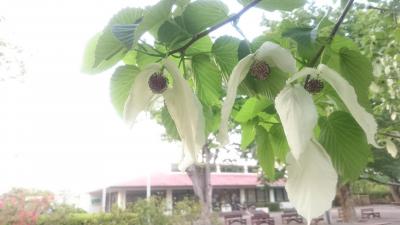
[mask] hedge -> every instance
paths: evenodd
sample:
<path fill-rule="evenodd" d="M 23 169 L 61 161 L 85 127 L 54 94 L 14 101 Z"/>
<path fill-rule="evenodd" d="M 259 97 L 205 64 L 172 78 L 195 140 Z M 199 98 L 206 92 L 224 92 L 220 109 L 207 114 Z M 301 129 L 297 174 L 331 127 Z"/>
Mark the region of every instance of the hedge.
<path fill-rule="evenodd" d="M 138 225 L 136 214 L 132 213 L 123 213 L 119 214 L 109 213 L 94 214 L 82 213 L 77 214 L 72 214 L 61 216 L 44 215 L 39 218 L 37 225 L 96 225 Z"/>

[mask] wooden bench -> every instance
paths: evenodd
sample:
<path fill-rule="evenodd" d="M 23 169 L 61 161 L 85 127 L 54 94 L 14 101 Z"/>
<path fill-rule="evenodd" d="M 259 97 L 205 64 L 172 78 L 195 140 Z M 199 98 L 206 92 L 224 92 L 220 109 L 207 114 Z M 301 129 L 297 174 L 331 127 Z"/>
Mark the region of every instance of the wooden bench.
<path fill-rule="evenodd" d="M 317 225 L 320 223 L 318 222 L 324 221 L 324 219 L 321 215 L 321 217 L 319 217 L 312 219 L 311 224 Z"/>
<path fill-rule="evenodd" d="M 227 225 L 233 225 L 237 224 L 246 225 L 247 223 L 246 219 L 243 218 L 243 213 L 240 211 L 231 211 L 233 212 L 228 212 L 220 213 L 220 216 L 224 218 L 224 224 Z"/>
<path fill-rule="evenodd" d="M 249 211 L 253 214 L 251 217 L 251 224 L 254 225 L 268 224 L 269 225 L 275 225 L 275 223 L 274 218 L 270 217 L 271 216 L 267 213 L 263 211 L 257 210 L 253 210 L 255 211 Z"/>
<path fill-rule="evenodd" d="M 299 216 L 297 212 L 285 212 L 281 215 L 282 219 L 282 223 L 285 224 L 285 223 L 288 224 L 293 221 L 299 223 L 303 223 L 303 219 L 300 215 Z"/>
<path fill-rule="evenodd" d="M 361 218 L 364 219 L 368 219 L 372 217 L 373 218 L 381 218 L 380 212 L 374 212 L 374 209 L 372 208 L 363 208 L 365 209 L 361 209 Z"/>

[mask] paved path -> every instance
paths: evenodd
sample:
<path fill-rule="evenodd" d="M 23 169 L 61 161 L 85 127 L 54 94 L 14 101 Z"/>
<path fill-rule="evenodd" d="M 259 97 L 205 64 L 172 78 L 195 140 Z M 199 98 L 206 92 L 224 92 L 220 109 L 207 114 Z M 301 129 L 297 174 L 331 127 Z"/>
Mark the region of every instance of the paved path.
<path fill-rule="evenodd" d="M 386 205 L 370 205 L 372 206 L 357 207 L 356 210 L 357 216 L 360 220 L 360 221 L 356 223 L 348 224 L 349 225 L 400 225 L 400 206 Z M 382 218 L 375 219 L 361 220 L 361 215 L 360 210 L 360 209 L 364 208 L 374 208 L 374 211 L 380 212 Z M 345 223 L 338 223 L 337 220 L 338 219 L 337 212 L 337 208 L 335 208 L 330 210 L 331 218 L 331 225 L 348 225 Z M 275 218 L 275 225 L 282 225 L 281 217 L 281 213 L 271 213 L 271 216 Z M 319 225 L 324 225 L 329 224 L 325 221 L 319 223 Z M 299 224 L 291 221 L 290 225 L 294 225 Z"/>

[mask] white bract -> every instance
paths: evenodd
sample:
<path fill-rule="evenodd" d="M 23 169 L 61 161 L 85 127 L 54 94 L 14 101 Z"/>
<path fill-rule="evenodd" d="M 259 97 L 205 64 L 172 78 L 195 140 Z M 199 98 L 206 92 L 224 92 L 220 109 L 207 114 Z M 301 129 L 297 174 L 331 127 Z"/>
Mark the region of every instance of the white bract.
<path fill-rule="evenodd" d="M 205 121 L 201 104 L 195 95 L 187 82 L 181 75 L 177 66 L 173 61 L 166 59 L 160 64 L 151 64 L 145 67 L 136 77 L 124 106 L 123 118 L 129 125 L 133 125 L 138 114 L 142 111 L 148 110 L 153 100 L 158 97 L 163 96 L 168 110 L 174 122 L 182 142 L 183 148 L 183 154 L 179 169 L 184 170 L 189 166 L 198 162 L 201 156 L 202 148 L 205 144 L 206 140 L 205 133 Z M 173 79 L 173 86 L 169 88 L 161 94 L 154 94 L 148 85 L 148 81 L 151 75 L 161 71 L 163 66 Z"/>
<path fill-rule="evenodd" d="M 296 62 L 289 50 L 283 48 L 277 44 L 272 42 L 266 41 L 254 54 L 250 54 L 242 59 L 234 68 L 229 78 L 227 86 L 227 95 L 223 103 L 221 114 L 221 122 L 217 139 L 222 145 L 226 145 L 229 141 L 228 132 L 228 123 L 229 117 L 236 97 L 238 85 L 244 80 L 248 73 L 253 63 L 257 61 L 261 61 L 267 63 L 271 67 L 276 67 L 285 72 L 290 73 L 294 73 L 296 70 Z"/>
<path fill-rule="evenodd" d="M 369 144 L 371 144 L 379 148 L 380 146 L 376 143 L 375 139 L 375 135 L 377 131 L 377 124 L 372 114 L 368 113 L 358 102 L 356 93 L 353 87 L 339 74 L 324 64 L 320 64 L 317 69 L 311 68 L 305 68 L 292 76 L 287 82 L 290 83 L 309 74 L 313 77 L 318 76 L 329 83 L 336 91 L 339 96 L 348 109 L 349 111 L 365 133 Z"/>
<path fill-rule="evenodd" d="M 298 159 L 308 146 L 310 141 L 313 136 L 313 130 L 317 123 L 318 117 L 317 111 L 311 96 L 304 88 L 299 85 L 289 85 L 279 93 L 275 100 L 275 107 L 280 118 L 287 138 L 288 144 L 295 159 Z"/>
<path fill-rule="evenodd" d="M 300 215 L 304 216 L 307 220 L 308 224 L 310 224 L 311 220 L 323 214 L 326 210 L 330 208 L 333 200 L 336 194 L 336 185 L 338 180 L 338 176 L 333 166 L 329 156 L 321 145 L 316 140 L 312 139 L 308 141 L 308 145 L 306 150 L 297 160 L 290 152 L 287 157 L 287 168 L 288 178 L 285 186 L 288 194 L 288 198 L 295 207 Z"/>
<path fill-rule="evenodd" d="M 387 140 L 386 138 L 386 148 L 388 153 L 394 158 L 396 158 L 398 154 L 398 150 L 394 142 L 392 141 L 390 141 L 392 140 L 388 138 Z"/>

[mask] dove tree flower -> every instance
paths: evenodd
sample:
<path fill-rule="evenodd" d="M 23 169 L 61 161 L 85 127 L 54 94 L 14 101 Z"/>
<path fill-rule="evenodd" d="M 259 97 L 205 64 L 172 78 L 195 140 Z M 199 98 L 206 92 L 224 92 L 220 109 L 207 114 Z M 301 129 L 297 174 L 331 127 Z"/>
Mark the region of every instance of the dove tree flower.
<path fill-rule="evenodd" d="M 320 64 L 316 69 L 307 67 L 298 72 L 288 79 L 287 83 L 291 83 L 296 80 L 303 77 L 309 75 L 313 78 L 320 78 L 324 80 L 330 84 L 336 91 L 339 96 L 347 108 L 359 125 L 364 131 L 367 137 L 368 143 L 380 149 L 380 146 L 375 142 L 375 137 L 377 130 L 377 124 L 372 114 L 366 111 L 359 103 L 357 99 L 357 95 L 354 88 L 350 85 L 348 81 L 344 79 L 341 75 L 324 64 Z"/>
<path fill-rule="evenodd" d="M 161 64 L 155 63 L 147 65 L 135 78 L 128 97 L 124 106 L 123 119 L 132 127 L 138 114 L 143 111 L 148 110 L 151 106 L 151 104 L 156 98 L 163 97 L 167 108 L 174 122 L 182 142 L 183 148 L 183 154 L 179 169 L 184 170 L 192 164 L 197 163 L 201 155 L 202 148 L 206 142 L 205 131 L 205 122 L 202 110 L 202 105 L 194 94 L 190 86 L 180 73 L 178 68 L 174 62 L 169 59 L 165 59 Z M 170 85 L 164 72 L 168 72 L 172 78 L 172 85 Z"/>
<path fill-rule="evenodd" d="M 287 167 L 288 177 L 286 187 L 289 199 L 293 204 L 301 215 L 305 217 L 309 223 L 314 218 L 319 216 L 331 207 L 331 203 L 335 196 L 338 176 L 329 156 L 324 148 L 313 137 L 313 130 L 317 123 L 318 116 L 316 108 L 313 102 L 312 97 L 302 86 L 289 84 L 278 95 L 275 100 L 275 107 L 280 118 L 291 152 L 288 153 L 287 160 Z"/>
<path fill-rule="evenodd" d="M 261 46 L 254 54 L 250 54 L 243 58 L 234 68 L 229 78 L 227 85 L 227 95 L 223 103 L 221 114 L 221 122 L 217 139 L 222 145 L 226 145 L 229 141 L 228 134 L 228 121 L 236 96 L 238 87 L 248 74 L 252 75 L 255 79 L 264 80 L 270 75 L 270 67 L 276 67 L 286 73 L 294 73 L 296 70 L 296 62 L 288 49 L 283 48 L 279 45 L 275 43 L 267 41 L 261 45 Z"/>

